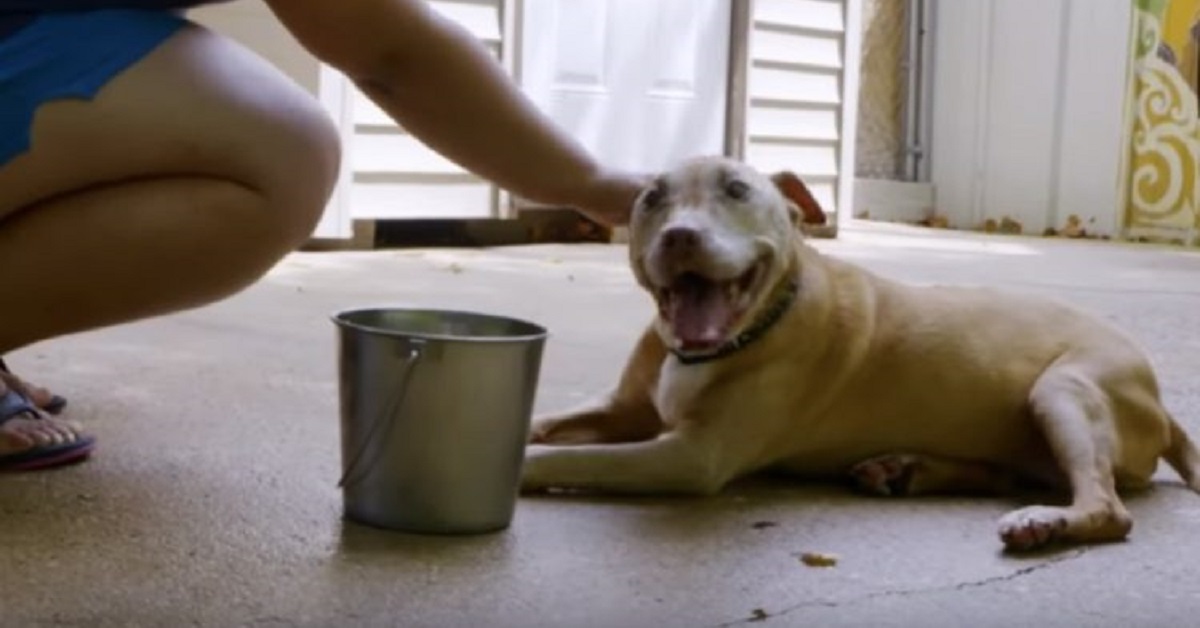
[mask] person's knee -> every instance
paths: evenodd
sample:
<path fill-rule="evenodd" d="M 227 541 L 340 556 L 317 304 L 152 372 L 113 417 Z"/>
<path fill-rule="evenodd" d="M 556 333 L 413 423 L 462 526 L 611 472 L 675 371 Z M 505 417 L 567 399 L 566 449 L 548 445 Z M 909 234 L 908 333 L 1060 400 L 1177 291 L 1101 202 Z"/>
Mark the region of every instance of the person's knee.
<path fill-rule="evenodd" d="M 312 107 L 288 111 L 286 120 L 280 129 L 282 137 L 275 141 L 276 147 L 268 153 L 262 190 L 270 205 L 273 230 L 286 248 L 293 249 L 305 243 L 312 234 L 323 215 L 338 179 L 342 155 L 339 133 L 332 121 L 314 102 Z"/>

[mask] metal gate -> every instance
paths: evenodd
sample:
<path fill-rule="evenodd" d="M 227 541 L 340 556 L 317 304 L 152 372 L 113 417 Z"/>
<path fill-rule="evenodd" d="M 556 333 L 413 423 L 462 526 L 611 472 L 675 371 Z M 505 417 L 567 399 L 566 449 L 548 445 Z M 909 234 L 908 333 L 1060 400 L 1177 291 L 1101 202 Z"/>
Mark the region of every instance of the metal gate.
<path fill-rule="evenodd" d="M 926 112 L 927 90 L 926 80 L 928 13 L 926 0 L 863 0 L 863 29 L 856 154 L 856 174 L 857 178 L 905 181 L 928 181 L 927 154 L 928 148 Z"/>

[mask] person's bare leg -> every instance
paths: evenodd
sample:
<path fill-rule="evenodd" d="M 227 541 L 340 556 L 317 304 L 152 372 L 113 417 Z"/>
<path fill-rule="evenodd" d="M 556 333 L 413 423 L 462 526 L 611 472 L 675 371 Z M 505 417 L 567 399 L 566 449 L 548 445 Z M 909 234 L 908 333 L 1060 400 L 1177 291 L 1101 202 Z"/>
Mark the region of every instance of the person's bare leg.
<path fill-rule="evenodd" d="M 309 236 L 332 190 L 340 157 L 336 133 L 317 102 L 263 61 L 227 40 L 197 28 L 189 28 L 171 38 L 145 59 L 110 82 L 93 101 L 56 101 L 42 106 L 35 121 L 32 150 L 0 168 L 0 289 L 13 296 L 0 311 L 0 355 L 44 340 L 206 304 L 247 287 Z M 62 437 L 65 423 L 49 420 L 13 419 L 0 428 L 0 455 L 20 450 L 33 440 Z"/>

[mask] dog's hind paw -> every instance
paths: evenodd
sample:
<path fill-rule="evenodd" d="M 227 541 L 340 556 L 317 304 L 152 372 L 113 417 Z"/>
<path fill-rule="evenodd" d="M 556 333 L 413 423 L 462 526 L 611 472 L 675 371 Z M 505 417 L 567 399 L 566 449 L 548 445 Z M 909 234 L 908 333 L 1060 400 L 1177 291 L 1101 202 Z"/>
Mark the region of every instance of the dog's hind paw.
<path fill-rule="evenodd" d="M 849 474 L 860 490 L 873 494 L 885 496 L 901 496 L 909 493 L 909 487 L 914 471 L 920 464 L 920 459 L 917 455 L 903 454 L 888 454 L 868 459 L 857 464 L 850 470 Z"/>

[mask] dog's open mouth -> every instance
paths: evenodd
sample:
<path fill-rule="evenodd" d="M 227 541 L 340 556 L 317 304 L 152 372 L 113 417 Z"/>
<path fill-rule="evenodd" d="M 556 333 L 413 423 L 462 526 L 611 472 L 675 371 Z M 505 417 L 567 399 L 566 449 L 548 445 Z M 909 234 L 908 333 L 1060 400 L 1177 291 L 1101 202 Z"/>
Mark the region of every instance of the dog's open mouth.
<path fill-rule="evenodd" d="M 727 340 L 753 302 L 753 298 L 765 273 L 766 262 L 760 261 L 738 276 L 727 280 L 716 280 L 694 271 L 680 273 L 665 287 L 658 289 L 658 300 L 661 316 L 669 325 L 678 345 L 676 349 L 689 352 L 702 352 L 717 349 Z"/>

